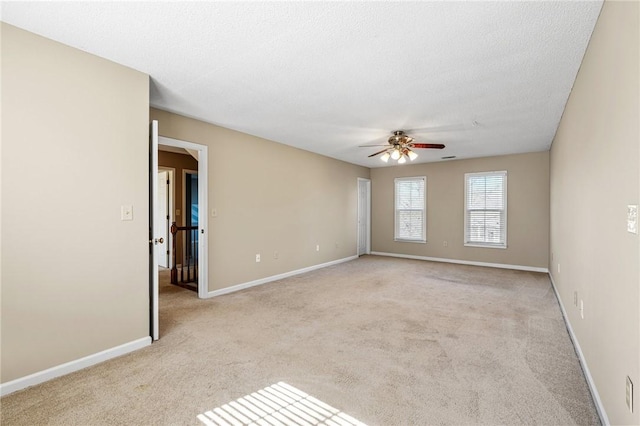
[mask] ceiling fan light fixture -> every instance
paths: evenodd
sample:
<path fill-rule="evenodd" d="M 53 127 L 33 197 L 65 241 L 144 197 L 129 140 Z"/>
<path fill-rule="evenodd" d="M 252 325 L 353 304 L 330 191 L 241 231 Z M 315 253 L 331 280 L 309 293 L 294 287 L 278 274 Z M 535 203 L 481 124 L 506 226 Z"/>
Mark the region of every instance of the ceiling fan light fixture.
<path fill-rule="evenodd" d="M 361 147 L 386 147 L 379 151 L 367 156 L 370 158 L 382 154 L 380 158 L 384 163 L 388 163 L 390 158 L 396 161 L 400 164 L 404 164 L 408 161 L 413 161 L 419 156 L 413 149 L 441 149 L 445 148 L 445 144 L 427 143 L 416 143 L 413 138 L 405 134 L 404 131 L 396 130 L 391 137 L 387 139 L 388 144 L 377 144 L 361 145 Z"/>

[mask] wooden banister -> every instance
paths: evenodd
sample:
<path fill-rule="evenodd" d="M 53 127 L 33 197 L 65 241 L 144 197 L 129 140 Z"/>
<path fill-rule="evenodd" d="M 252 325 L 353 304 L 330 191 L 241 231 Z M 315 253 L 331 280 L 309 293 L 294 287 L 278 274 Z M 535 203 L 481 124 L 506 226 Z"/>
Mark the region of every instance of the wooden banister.
<path fill-rule="evenodd" d="M 198 226 L 177 226 L 177 222 L 173 222 L 170 229 L 172 236 L 173 258 L 173 263 L 171 271 L 171 283 L 176 284 L 197 283 L 198 279 Z M 179 232 L 182 232 L 185 239 L 184 250 L 181 257 L 181 263 L 180 274 L 178 274 L 178 259 L 177 255 L 178 251 L 178 246 L 177 237 Z"/>

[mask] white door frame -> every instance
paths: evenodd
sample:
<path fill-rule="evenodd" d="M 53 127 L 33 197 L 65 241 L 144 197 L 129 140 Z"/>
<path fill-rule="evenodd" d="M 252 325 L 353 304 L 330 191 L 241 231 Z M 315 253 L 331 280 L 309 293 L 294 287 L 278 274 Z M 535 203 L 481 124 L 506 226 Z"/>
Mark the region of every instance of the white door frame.
<path fill-rule="evenodd" d="M 197 151 L 198 155 L 198 202 L 199 217 L 199 223 L 200 233 L 198 241 L 198 251 L 200 260 L 198 263 L 198 298 L 208 298 L 208 256 L 207 252 L 208 246 L 208 228 L 207 224 L 208 210 L 208 161 L 207 146 L 190 142 L 159 136 L 159 144 Z"/>
<path fill-rule="evenodd" d="M 358 195 L 357 210 L 357 245 L 356 243 L 357 251 L 356 255 L 359 256 L 361 252 L 360 242 L 361 238 L 360 231 L 360 225 L 361 215 L 363 214 L 366 221 L 366 243 L 364 249 L 364 254 L 371 254 L 371 180 L 364 178 L 357 178 L 357 191 Z M 365 185 L 366 189 L 366 207 L 365 212 L 360 212 L 361 199 L 360 201 L 361 194 L 361 190 L 360 192 L 361 185 Z"/>

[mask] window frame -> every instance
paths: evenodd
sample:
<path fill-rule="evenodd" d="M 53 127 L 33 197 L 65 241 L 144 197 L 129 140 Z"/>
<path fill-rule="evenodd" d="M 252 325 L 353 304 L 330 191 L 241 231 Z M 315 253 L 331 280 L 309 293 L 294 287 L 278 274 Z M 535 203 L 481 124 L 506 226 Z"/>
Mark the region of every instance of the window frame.
<path fill-rule="evenodd" d="M 394 241 L 399 242 L 403 242 L 425 244 L 427 241 L 427 176 L 415 176 L 413 177 L 398 177 L 394 179 Z M 399 211 L 418 211 L 415 209 L 398 209 L 398 182 L 405 181 L 415 181 L 420 179 L 423 183 L 423 197 L 424 203 L 423 207 L 420 211 L 422 211 L 422 234 L 419 239 L 407 238 L 403 238 L 399 237 L 399 224 L 398 215 Z"/>
<path fill-rule="evenodd" d="M 479 172 L 469 173 L 465 173 L 464 178 L 464 238 L 463 242 L 464 246 L 473 247 L 507 249 L 508 245 L 507 241 L 508 217 L 508 207 L 507 205 L 508 191 L 507 187 L 508 183 L 508 174 L 506 170 L 500 171 Z M 502 191 L 503 206 L 502 210 L 494 209 L 473 209 L 476 211 L 488 211 L 495 212 L 497 211 L 502 213 L 501 218 L 504 223 L 504 235 L 503 242 L 499 243 L 493 243 L 485 241 L 481 242 L 469 242 L 469 213 L 468 202 L 469 178 L 479 176 L 502 176 L 503 180 Z"/>

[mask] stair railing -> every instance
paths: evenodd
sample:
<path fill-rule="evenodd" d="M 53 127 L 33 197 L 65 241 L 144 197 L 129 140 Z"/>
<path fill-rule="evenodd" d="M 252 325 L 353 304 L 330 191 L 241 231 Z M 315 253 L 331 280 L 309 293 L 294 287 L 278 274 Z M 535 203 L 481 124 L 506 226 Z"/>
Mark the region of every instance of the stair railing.
<path fill-rule="evenodd" d="M 170 229 L 172 236 L 173 258 L 173 263 L 171 271 L 171 283 L 175 284 L 198 283 L 198 226 L 177 226 L 176 222 L 173 222 Z M 183 245 L 182 256 L 178 260 L 178 233 L 183 237 L 182 240 L 186 242 Z"/>

